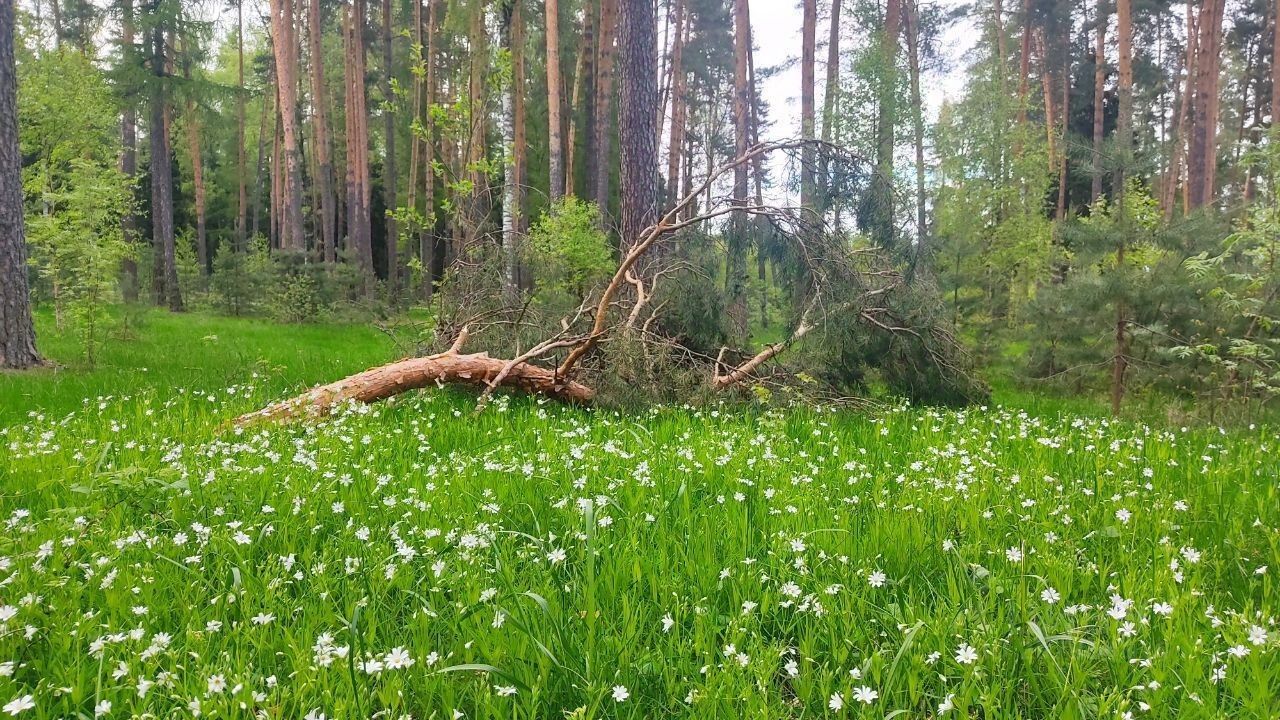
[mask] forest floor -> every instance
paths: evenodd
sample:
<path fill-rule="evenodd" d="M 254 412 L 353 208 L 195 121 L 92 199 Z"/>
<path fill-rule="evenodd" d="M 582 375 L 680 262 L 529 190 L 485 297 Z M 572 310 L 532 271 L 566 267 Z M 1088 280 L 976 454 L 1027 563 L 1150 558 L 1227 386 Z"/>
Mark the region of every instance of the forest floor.
<path fill-rule="evenodd" d="M 133 341 L 105 346 L 93 371 L 71 361 L 75 346 L 42 323 L 42 347 L 66 367 L 0 379 L 0 705 L 19 718 L 99 717 L 440 718 L 850 717 L 1263 718 L 1280 714 L 1280 438 L 1274 428 L 1169 430 L 1085 416 L 994 407 L 961 411 L 898 408 L 867 416 L 807 409 L 659 408 L 637 415 L 573 409 L 534 399 L 498 397 L 482 414 L 463 393 L 425 392 L 342 414 L 321 423 L 233 430 L 228 421 L 305 384 L 333 378 L 394 356 L 391 342 L 374 328 L 293 325 L 158 314 L 146 316 Z"/>

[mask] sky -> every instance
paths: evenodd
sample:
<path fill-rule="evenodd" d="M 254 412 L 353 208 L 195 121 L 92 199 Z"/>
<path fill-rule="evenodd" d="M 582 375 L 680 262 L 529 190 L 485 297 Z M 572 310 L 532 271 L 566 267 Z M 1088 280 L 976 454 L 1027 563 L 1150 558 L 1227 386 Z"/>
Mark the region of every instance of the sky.
<path fill-rule="evenodd" d="M 761 97 L 772 109 L 774 124 L 771 134 L 772 140 L 799 135 L 800 91 L 800 69 L 798 64 L 802 35 L 802 14 L 797 0 L 749 0 L 757 68 L 788 65 L 786 70 L 762 82 Z M 960 22 L 947 30 L 939 44 L 948 61 L 948 71 L 940 77 L 929 77 L 922 84 L 927 118 L 934 119 L 944 99 L 957 99 L 963 89 L 964 67 L 963 55 L 973 46 L 975 38 L 972 27 Z M 817 67 L 819 105 L 825 68 L 826 51 L 820 47 L 817 53 Z M 819 45 L 824 46 L 829 28 L 825 20 L 820 19 L 817 31 Z M 944 6 L 958 6 L 963 0 L 934 0 Z"/>

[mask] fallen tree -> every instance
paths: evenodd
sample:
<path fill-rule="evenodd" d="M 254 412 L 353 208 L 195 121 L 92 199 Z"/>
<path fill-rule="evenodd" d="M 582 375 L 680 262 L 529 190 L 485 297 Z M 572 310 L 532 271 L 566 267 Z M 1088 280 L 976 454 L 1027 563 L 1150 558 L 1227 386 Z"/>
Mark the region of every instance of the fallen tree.
<path fill-rule="evenodd" d="M 831 169 L 829 188 L 853 196 L 863 191 L 871 174 L 868 163 L 839 147 L 815 141 L 793 140 L 757 145 L 714 172 L 666 212 L 659 221 L 622 245 L 626 250 L 606 283 L 583 299 L 578 308 L 526 351 L 515 350 L 510 359 L 492 358 L 488 352 L 461 353 L 474 328 L 523 327 L 528 303 L 501 309 L 495 322 L 492 312 L 477 313 L 453 323 L 442 320 L 435 331 L 453 339 L 448 350 L 370 369 L 240 417 L 237 425 L 320 417 L 349 402 L 371 403 L 414 389 L 463 383 L 481 388 L 480 405 L 498 388 L 511 388 L 581 405 L 594 401 L 598 391 L 581 379 L 583 362 L 608 342 L 623 339 L 670 350 L 679 342 L 654 330 L 664 303 L 651 306 L 659 280 L 670 275 L 678 261 L 658 250 L 683 231 L 732 214 L 762 218 L 785 243 L 796 274 L 794 298 L 798 314 L 785 341 L 770 345 L 731 366 L 725 366 L 726 346 L 705 372 L 705 387 L 721 392 L 744 382 L 832 318 L 852 319 L 871 332 L 901 337 L 901 341 L 922 344 L 924 357 L 941 371 L 970 379 L 957 359 L 963 353 L 949 334 L 935 325 L 922 332 L 910 326 L 887 301 L 905 286 L 903 278 L 874 247 L 854 248 L 848 237 L 828 231 L 821 216 L 809 208 L 714 199 L 699 213 L 693 209 L 720 180 L 744 164 L 755 164 L 771 153 L 783 152 L 802 158 L 807 147 L 819 146 Z M 462 315 L 494 293 L 477 291 L 454 299 L 455 315 Z"/>

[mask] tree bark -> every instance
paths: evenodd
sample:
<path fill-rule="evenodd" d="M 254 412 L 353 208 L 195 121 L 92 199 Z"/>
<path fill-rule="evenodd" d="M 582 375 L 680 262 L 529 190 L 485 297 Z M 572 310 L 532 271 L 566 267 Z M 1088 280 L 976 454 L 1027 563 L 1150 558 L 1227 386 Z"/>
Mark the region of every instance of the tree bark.
<path fill-rule="evenodd" d="M 206 193 L 200 137 L 200 126 L 197 114 L 197 107 L 193 100 L 187 103 L 187 116 L 185 124 L 189 152 L 192 164 L 195 208 L 196 216 L 196 246 L 201 275 L 206 275 L 210 272 L 206 225 Z"/>
<path fill-rule="evenodd" d="M 561 109 L 563 100 L 561 69 L 559 14 L 559 0 L 545 0 L 546 26 L 546 60 L 549 158 L 549 188 L 551 200 L 554 202 L 563 196 L 565 188 L 565 167 L 564 163 Z M 588 51 L 583 47 L 582 52 Z"/>
<path fill-rule="evenodd" d="M 599 208 L 601 220 L 607 226 L 609 222 L 612 140 L 613 75 L 616 39 L 619 31 L 617 0 L 601 0 L 601 20 L 598 34 L 597 69 L 593 116 L 593 150 L 587 157 L 587 167 L 588 180 L 594 191 L 592 196 Z"/>
<path fill-rule="evenodd" d="M 15 56 L 15 2 L 4 0 L 0 5 L 0 369 L 24 369 L 41 365 L 43 361 L 38 352 L 29 296 L 27 256 L 24 222 L 21 167 L 22 163 L 18 132 L 17 79 Z"/>
<path fill-rule="evenodd" d="M 522 175 L 524 167 L 524 97 L 523 17 L 521 0 L 513 0 L 506 10 L 504 22 L 504 43 L 512 61 L 512 73 L 503 98 L 503 114 L 502 123 L 504 168 L 503 217 L 504 289 L 509 300 L 518 299 L 520 287 L 520 244 L 522 233 L 521 223 L 524 212 L 524 188 Z M 558 187 L 553 180 L 551 188 Z"/>
<path fill-rule="evenodd" d="M 1104 134 L 1104 88 L 1106 73 L 1105 37 L 1109 16 L 1106 11 L 1107 5 L 1106 0 L 1099 0 L 1097 8 L 1097 25 L 1095 37 L 1094 59 L 1095 63 L 1093 98 L 1092 152 L 1091 203 L 1095 203 L 1102 196 L 1103 180 L 1103 169 L 1102 165 Z"/>
<path fill-rule="evenodd" d="M 160 273 L 156 279 L 158 304 L 166 304 L 171 311 L 177 312 L 183 309 L 176 268 L 176 251 L 173 221 L 173 184 L 170 145 L 169 113 L 167 91 L 164 30 L 157 24 L 152 31 L 152 73 L 155 79 L 155 86 L 150 101 L 150 161 L 152 196 L 152 219 L 153 241 L 159 259 Z"/>
<path fill-rule="evenodd" d="M 915 152 L 916 178 L 916 214 L 917 234 L 912 266 L 923 256 L 928 230 L 926 202 L 924 140 L 925 130 L 921 92 L 921 74 L 920 61 L 918 0 L 906 0 L 907 37 L 909 60 L 910 82 L 913 111 L 912 115 Z"/>
<path fill-rule="evenodd" d="M 247 216 L 248 204 L 247 192 L 246 139 L 246 104 L 244 74 L 244 41 L 243 18 L 243 0 L 237 0 L 237 93 L 236 102 L 237 124 L 237 176 L 238 194 L 237 201 L 236 232 L 237 250 L 243 249 L 246 245 Z"/>
<path fill-rule="evenodd" d="M 565 179 L 564 193 L 570 195 L 577 194 L 579 174 L 577 168 L 580 149 L 590 150 L 588 143 L 594 138 L 593 123 L 593 100 L 595 89 L 597 29 L 599 24 L 599 12 L 595 5 L 589 4 L 583 8 L 584 22 L 575 69 L 572 96 L 569 107 L 569 124 L 566 142 Z M 591 196 L 594 191 L 594 185 L 585 188 L 584 195 Z"/>
<path fill-rule="evenodd" d="M 658 161 L 655 105 L 658 101 L 657 64 L 657 34 L 655 9 L 650 0 L 621 0 L 620 35 L 621 75 L 619 123 L 621 158 L 621 247 L 627 248 L 636 242 L 642 232 L 656 221 L 658 213 Z"/>
<path fill-rule="evenodd" d="M 815 117 L 816 108 L 814 95 L 816 50 L 816 25 L 817 19 L 816 0 L 803 0 L 802 21 L 801 82 L 801 138 L 808 141 L 816 140 Z M 801 153 L 800 179 L 801 183 L 801 206 L 812 211 L 816 209 L 815 196 L 815 166 L 816 158 L 810 144 L 807 142 Z"/>
<path fill-rule="evenodd" d="M 122 149 L 119 168 L 126 181 L 130 183 L 131 194 L 137 171 L 137 111 L 134 102 L 126 100 L 122 109 L 121 128 L 121 137 Z M 138 298 L 139 282 L 137 260 L 128 256 L 122 263 L 122 295 L 126 302 L 136 302 Z M 121 41 L 122 53 L 132 53 L 135 40 L 135 32 L 132 0 L 125 0 L 122 4 Z M 138 231 L 138 219 L 131 202 L 129 209 L 121 216 L 121 230 L 126 242 L 132 245 L 137 241 Z"/>
<path fill-rule="evenodd" d="M 1118 67 L 1119 71 L 1118 85 L 1119 109 L 1116 132 L 1117 146 L 1117 161 L 1113 176 L 1112 194 L 1116 198 L 1116 202 L 1122 206 L 1125 189 L 1125 181 L 1128 166 L 1132 163 L 1133 134 L 1132 130 L 1133 114 L 1133 54 L 1132 45 L 1133 33 L 1130 0 L 1117 0 Z"/>
<path fill-rule="evenodd" d="M 268 119 L 274 116 L 273 104 L 275 99 L 274 84 L 274 70 L 268 66 L 267 77 L 268 86 L 263 93 L 258 136 L 257 159 L 255 169 L 255 187 L 253 199 L 252 222 L 252 230 L 251 235 L 256 239 L 260 234 L 260 224 L 262 195 L 265 169 L 267 160 L 266 155 L 266 132 Z"/>
<path fill-rule="evenodd" d="M 824 89 L 821 137 L 826 144 L 832 142 L 834 135 L 834 126 L 836 115 L 836 98 L 839 92 L 840 33 L 841 25 L 842 0 L 831 0 L 825 84 Z M 819 175 L 823 184 L 824 206 L 830 203 L 829 161 L 824 151 Z"/>
<path fill-rule="evenodd" d="M 433 387 L 443 383 L 466 384 L 488 389 L 497 386 L 513 387 L 528 393 L 541 394 L 572 403 L 587 404 L 595 397 L 594 390 L 579 383 L 565 380 L 554 370 L 523 363 L 511 367 L 512 361 L 489 357 L 487 353 L 459 354 L 456 349 L 445 353 L 419 358 L 410 358 L 365 371 L 331 384 L 317 387 L 303 394 L 238 418 L 235 424 L 239 426 L 325 417 L 345 405 L 353 403 L 373 403 L 411 390 Z"/>
<path fill-rule="evenodd" d="M 1280 127 L 1280 0 L 1275 0 L 1273 12 L 1272 29 L 1272 42 L 1273 50 L 1271 70 L 1272 74 L 1272 88 L 1270 104 L 1272 132 L 1277 133 L 1276 128 Z"/>
<path fill-rule="evenodd" d="M 398 208 L 397 189 L 398 177 L 396 150 L 395 99 L 392 87 L 393 77 L 393 5 L 391 0 L 383 0 L 382 5 L 382 82 L 385 154 L 383 169 L 383 180 L 384 202 L 387 212 L 385 219 L 385 248 L 387 268 L 387 284 L 388 296 L 394 306 L 397 297 L 400 270 L 398 226 L 394 212 Z"/>
<path fill-rule="evenodd" d="M 325 82 L 323 51 L 321 41 L 323 34 L 320 11 L 320 0 L 309 0 L 308 13 L 311 93 L 314 154 L 317 168 L 317 180 L 319 195 L 319 226 L 321 237 L 321 254 L 325 263 L 334 263 L 336 259 L 336 204 L 331 143 L 329 132 L 327 87 Z"/>
<path fill-rule="evenodd" d="M 676 0 L 674 11 L 675 15 L 675 23 L 670 65 L 671 107 L 671 120 L 668 151 L 665 201 L 664 205 L 668 210 L 679 198 L 680 179 L 680 166 L 687 120 L 688 104 L 686 97 L 687 89 L 687 74 L 683 59 L 687 22 L 686 0 Z"/>
<path fill-rule="evenodd" d="M 294 0 L 271 0 L 270 4 L 280 117 L 282 133 L 282 161 L 284 165 L 282 177 L 279 217 L 280 227 L 280 242 L 282 249 L 297 251 L 305 249 L 303 230 L 301 161 L 297 130 L 297 87 L 296 26 L 294 20 Z"/>
<path fill-rule="evenodd" d="M 1189 209 L 1194 210 L 1211 203 L 1215 193 L 1217 101 L 1220 70 L 1221 32 L 1225 0 L 1203 0 L 1197 22 L 1197 47 L 1196 78 L 1191 120 L 1192 124 L 1188 155 L 1187 183 Z"/>
<path fill-rule="evenodd" d="M 885 26 L 880 42 L 881 51 L 880 60 L 884 63 L 878 83 L 876 131 L 876 171 L 872 179 L 869 194 L 871 212 L 867 214 L 870 234 L 881 247 L 893 248 L 896 244 L 893 174 L 893 157 L 896 143 L 897 105 L 896 89 L 898 42 L 902 13 L 902 0 L 887 0 L 885 11 Z"/>
<path fill-rule="evenodd" d="M 727 249 L 727 314 L 732 336 L 738 343 L 744 343 L 750 334 L 746 302 L 747 260 L 749 225 L 746 211 L 738 210 L 731 216 Z M 733 8 L 734 26 L 734 89 L 732 106 L 735 132 L 735 157 L 745 157 L 749 143 L 749 112 L 748 57 L 750 41 L 750 31 L 747 0 L 734 0 Z M 742 162 L 734 168 L 733 201 L 735 205 L 746 206 L 749 187 L 749 166 Z"/>
<path fill-rule="evenodd" d="M 439 0 L 426 0 L 428 4 L 426 55 L 425 103 L 423 132 L 425 136 L 423 159 L 425 175 L 424 182 L 424 212 L 427 221 L 419 236 L 419 254 L 423 269 L 423 286 L 422 293 L 425 301 L 430 304 L 434 288 L 434 271 L 439 237 L 436 231 L 437 224 L 435 214 L 435 177 L 434 162 L 436 158 L 433 109 L 437 94 L 437 53 L 439 14 Z"/>
<path fill-rule="evenodd" d="M 368 120 L 365 86 L 365 51 L 363 37 L 365 22 L 365 0 L 354 0 L 345 7 L 344 28 L 346 56 L 344 66 L 345 83 L 346 145 L 347 170 L 346 177 L 348 244 L 364 277 L 366 294 L 372 291 L 374 276 L 371 235 L 371 186 L 369 181 Z"/>

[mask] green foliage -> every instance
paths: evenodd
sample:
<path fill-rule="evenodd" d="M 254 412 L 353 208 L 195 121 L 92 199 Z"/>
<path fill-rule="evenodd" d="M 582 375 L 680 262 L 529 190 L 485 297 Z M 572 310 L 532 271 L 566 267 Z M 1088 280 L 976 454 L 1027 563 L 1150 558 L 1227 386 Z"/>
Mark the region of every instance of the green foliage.
<path fill-rule="evenodd" d="M 995 407 L 960 411 L 892 408 L 870 415 L 831 411 L 668 407 L 630 416 L 500 396 L 478 414 L 472 397 L 433 389 L 315 423 L 230 432 L 228 420 L 287 393 L 393 357 L 389 342 L 369 327 L 269 326 L 192 314 L 155 314 L 133 351 L 122 348 L 113 365 L 95 373 L 0 374 L 0 477 L 21 480 L 0 501 L 6 523 L 8 624 L 0 654 L 18 661 L 0 680 L 0 700 L 33 696 L 19 720 L 89 717 L 110 701 L 113 717 L 193 715 L 231 719 L 281 711 L 282 717 L 451 717 L 455 709 L 476 720 L 551 718 L 984 718 L 1266 718 L 1275 715 L 1280 645 L 1273 619 L 1280 599 L 1275 429 L 1162 431 L 1138 424 Z M 51 382 L 76 390 L 57 400 L 39 393 Z"/>
<path fill-rule="evenodd" d="M 570 294 L 581 302 L 593 286 L 610 276 L 615 266 L 606 235 L 600 229 L 601 225 L 599 211 L 595 204 L 568 195 L 537 220 L 529 235 L 529 246 L 536 275 L 542 283 Z"/>
<path fill-rule="evenodd" d="M 92 364 L 109 318 L 107 308 L 116 299 L 121 263 L 133 253 L 121 230 L 121 218 L 130 207 L 130 189 L 124 178 L 113 167 L 79 159 L 68 161 L 57 182 L 39 195 L 39 212 L 28 213 L 27 238 L 31 248 L 30 262 L 36 267 L 41 284 L 61 318 L 68 311 L 81 342 L 85 359 Z"/>

